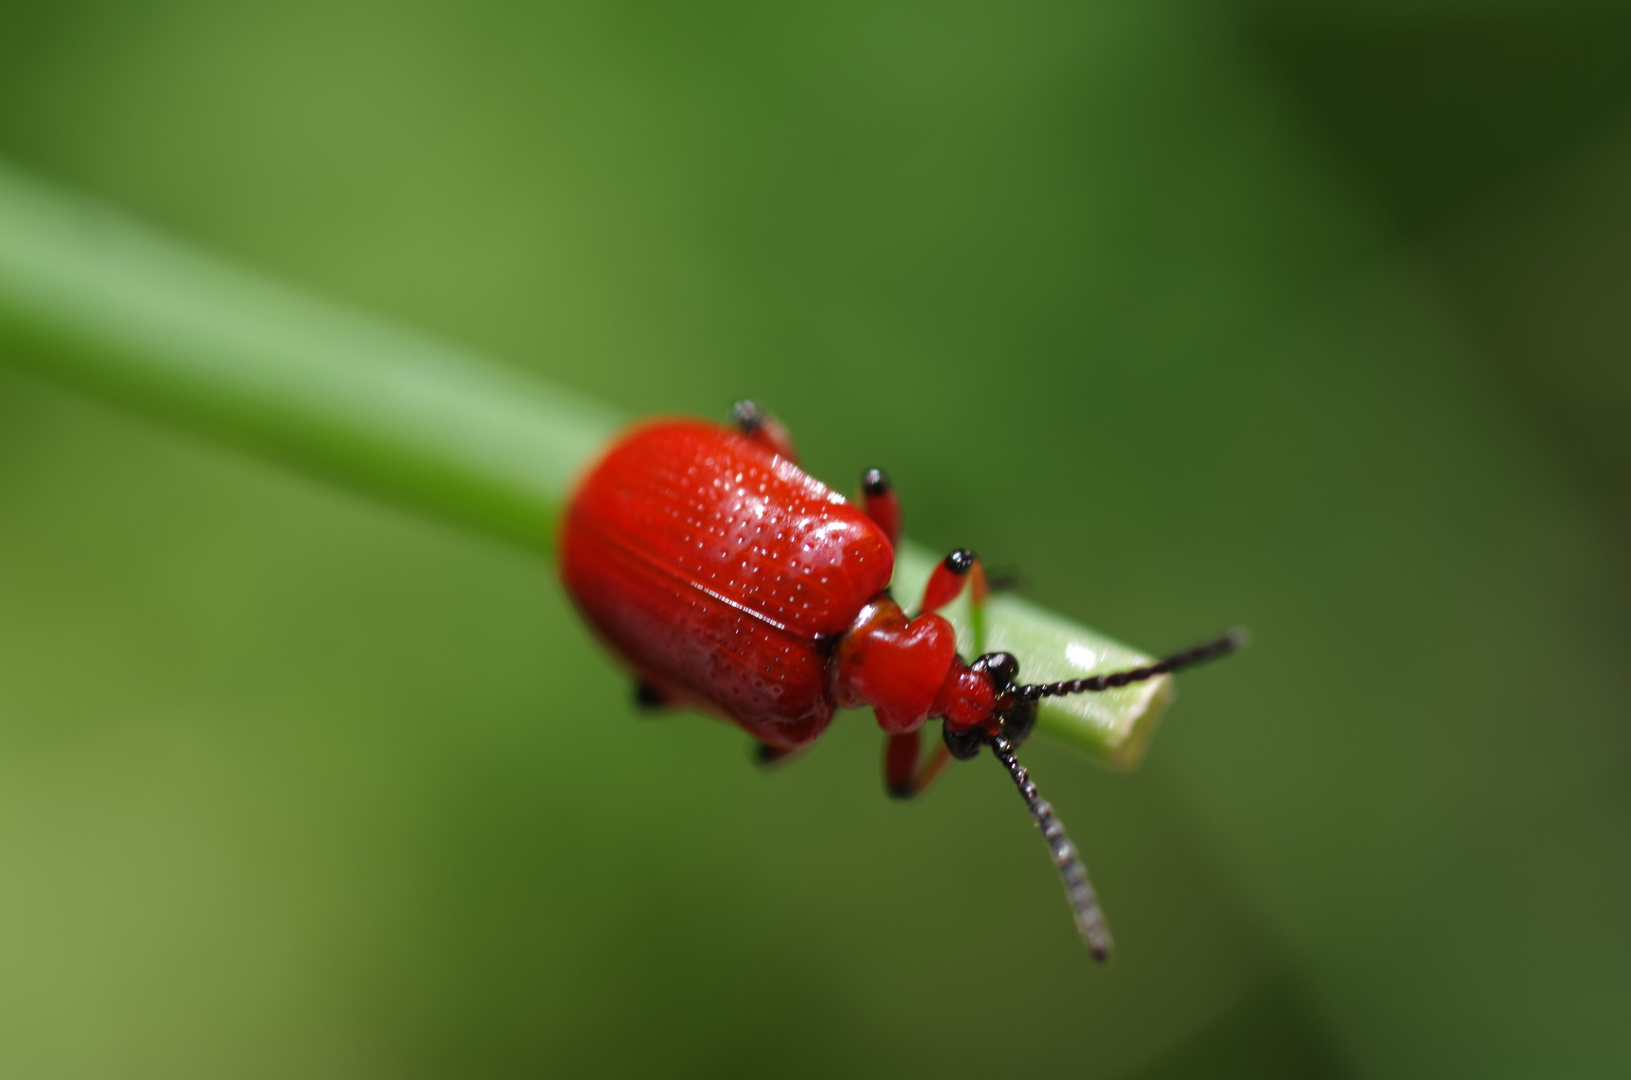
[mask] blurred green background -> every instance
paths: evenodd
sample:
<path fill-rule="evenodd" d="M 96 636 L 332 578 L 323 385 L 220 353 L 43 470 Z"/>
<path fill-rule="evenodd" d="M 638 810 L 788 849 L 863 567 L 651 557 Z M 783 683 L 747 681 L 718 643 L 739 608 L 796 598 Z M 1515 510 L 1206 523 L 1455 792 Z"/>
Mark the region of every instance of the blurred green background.
<path fill-rule="evenodd" d="M 848 717 L 805 759 L 769 777 L 749 767 L 741 735 L 700 719 L 642 720 L 537 557 L 366 501 L 0 367 L 0 1075 L 22 1077 L 499 1077 L 536 1075 L 1593 1077 L 1631 1072 L 1631 140 L 1631 9 L 1541 2 L 1283 3 L 388 4 L 357 0 L 251 5 L 0 0 L 0 155 L 255 266 L 492 353 L 627 410 L 714 414 L 752 394 L 788 420 L 813 472 L 843 486 L 867 464 L 892 470 L 915 538 L 1022 567 L 1037 600 L 1155 651 L 1246 622 L 1258 643 L 1245 657 L 1188 677 L 1142 772 L 1116 776 L 1053 744 L 1028 746 L 1031 767 L 1084 848 L 1118 934 L 1118 960 L 1101 971 L 1079 949 L 1040 842 L 996 766 L 965 766 L 915 806 L 884 799 L 871 721 Z"/>

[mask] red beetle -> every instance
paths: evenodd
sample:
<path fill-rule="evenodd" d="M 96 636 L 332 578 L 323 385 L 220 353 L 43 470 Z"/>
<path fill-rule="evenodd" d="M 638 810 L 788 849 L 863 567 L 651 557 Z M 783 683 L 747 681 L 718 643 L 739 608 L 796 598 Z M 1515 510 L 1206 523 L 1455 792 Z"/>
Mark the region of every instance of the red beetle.
<path fill-rule="evenodd" d="M 931 574 L 916 617 L 909 617 L 889 592 L 900 525 L 899 501 L 882 470 L 864 473 L 862 509 L 799 469 L 792 441 L 780 422 L 748 401 L 733 409 L 737 429 L 691 419 L 659 419 L 625 433 L 584 477 L 567 510 L 560 549 L 564 584 L 589 623 L 636 674 L 638 701 L 649 706 L 684 705 L 723 715 L 759 741 L 761 761 L 774 761 L 815 741 L 839 707 L 871 706 L 886 735 L 885 778 L 890 795 L 908 799 L 925 789 L 951 758 L 971 759 L 987 744 L 1008 769 L 1049 844 L 1082 936 L 1097 959 L 1109 956 L 1110 936 L 1077 850 L 1012 753 L 1031 731 L 1039 698 L 1122 687 L 1228 653 L 1241 644 L 1238 632 L 1141 668 L 1050 684 L 1019 684 L 1017 660 L 1007 653 L 989 653 L 968 664 L 957 652 L 952 624 L 935 612 L 970 587 L 974 604 L 983 604 L 988 586 L 980 561 L 968 550 L 953 551 Z M 919 730 L 929 718 L 942 718 L 943 745 L 920 767 Z"/>

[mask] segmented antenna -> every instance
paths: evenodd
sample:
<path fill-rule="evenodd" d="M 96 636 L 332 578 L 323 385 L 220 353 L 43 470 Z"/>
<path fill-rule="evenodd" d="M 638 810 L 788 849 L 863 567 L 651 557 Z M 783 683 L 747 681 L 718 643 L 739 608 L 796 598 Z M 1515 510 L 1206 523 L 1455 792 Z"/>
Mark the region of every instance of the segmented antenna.
<path fill-rule="evenodd" d="M 1121 687 L 1173 672 L 1227 655 L 1249 644 L 1249 636 L 1245 628 L 1235 628 L 1216 640 L 1171 655 L 1151 665 L 1084 678 L 1044 684 L 1029 684 L 1013 687 L 1014 696 L 1023 702 L 1084 692 L 1097 692 Z"/>
<path fill-rule="evenodd" d="M 1012 742 L 999 734 L 991 740 L 992 750 L 1008 771 L 1049 846 L 1050 853 L 1063 882 L 1076 925 L 1086 946 L 1098 961 L 1103 962 L 1109 958 L 1113 942 L 1081 857 L 1049 803 L 1041 798 L 1027 771 L 1014 757 Z"/>

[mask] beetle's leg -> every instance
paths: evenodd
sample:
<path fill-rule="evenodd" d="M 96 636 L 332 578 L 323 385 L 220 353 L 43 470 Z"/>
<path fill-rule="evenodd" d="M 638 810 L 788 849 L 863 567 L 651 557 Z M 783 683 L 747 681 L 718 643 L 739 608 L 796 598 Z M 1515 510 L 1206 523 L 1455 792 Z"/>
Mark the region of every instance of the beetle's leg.
<path fill-rule="evenodd" d="M 916 794 L 915 780 L 920 752 L 920 738 L 916 730 L 907 733 L 886 736 L 884 767 L 886 789 L 892 797 L 906 799 Z"/>
<path fill-rule="evenodd" d="M 1026 588 L 1027 580 L 1016 566 L 1005 566 L 998 568 L 988 568 L 985 572 L 989 593 L 1012 592 L 1019 592 Z"/>
<path fill-rule="evenodd" d="M 888 476 L 882 469 L 872 468 L 864 472 L 861 479 L 862 495 L 865 513 L 884 531 L 892 547 L 898 547 L 901 527 L 901 512 L 899 499 Z"/>
<path fill-rule="evenodd" d="M 884 765 L 886 788 L 891 796 L 898 799 L 911 799 L 922 793 L 931 786 L 952 759 L 950 752 L 943 743 L 939 743 L 927 762 L 919 766 L 920 750 L 919 730 L 887 737 Z"/>
<path fill-rule="evenodd" d="M 763 409 L 754 401 L 744 398 L 732 407 L 732 418 L 743 435 L 764 445 L 774 453 L 798 465 L 798 456 L 795 445 L 787 428 L 771 413 Z"/>
<path fill-rule="evenodd" d="M 969 549 L 959 549 L 949 554 L 933 571 L 925 587 L 919 612 L 920 615 L 935 612 L 958 598 L 967 584 L 972 590 L 972 601 L 978 608 L 983 605 L 990 590 L 983 567 L 977 555 Z"/>
<path fill-rule="evenodd" d="M 665 711 L 674 707 L 677 703 L 672 697 L 652 684 L 643 680 L 636 680 L 634 694 L 634 703 L 641 712 L 650 714 Z"/>
<path fill-rule="evenodd" d="M 974 651 L 978 655 L 985 651 L 985 605 L 990 589 L 983 566 L 977 555 L 969 549 L 959 549 L 949 554 L 935 569 L 926 584 L 919 615 L 934 612 L 955 600 L 967 585 L 971 593 L 971 615 Z"/>
<path fill-rule="evenodd" d="M 976 654 L 983 654 L 986 648 L 985 619 L 985 605 L 990 589 L 982 562 L 974 552 L 968 549 L 957 549 L 951 553 L 935 568 L 926 584 L 919 615 L 934 612 L 957 599 L 966 585 L 971 592 L 970 620 L 972 624 L 973 649 Z"/>
<path fill-rule="evenodd" d="M 807 747 L 781 748 L 774 747 L 766 743 L 755 742 L 752 757 L 755 764 L 764 769 L 771 769 L 784 764 L 802 753 Z"/>

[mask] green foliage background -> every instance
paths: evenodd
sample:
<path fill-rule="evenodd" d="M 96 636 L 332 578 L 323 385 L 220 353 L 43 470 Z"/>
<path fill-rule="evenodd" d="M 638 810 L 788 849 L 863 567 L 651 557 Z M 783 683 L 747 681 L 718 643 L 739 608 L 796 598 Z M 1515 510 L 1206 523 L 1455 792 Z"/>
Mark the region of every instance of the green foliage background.
<path fill-rule="evenodd" d="M 643 721 L 536 557 L 379 507 L 0 367 L 0 1075 L 55 1077 L 664 1075 L 1615 1076 L 1631 1065 L 1631 623 L 1625 579 L 1631 524 L 1631 14 L 1587 3 L 1274 3 L 677 5 L 44 3 L 0 1 L 0 153 L 254 265 L 488 351 L 628 411 L 712 413 L 751 393 L 791 423 L 813 472 L 841 483 L 870 463 L 891 468 L 916 538 L 1019 565 L 1046 604 L 1151 650 L 1247 622 L 1259 643 L 1246 657 L 1190 677 L 1142 772 L 1117 777 L 1056 746 L 1034 745 L 1030 764 L 1086 851 L 1118 932 L 1119 960 L 1101 972 L 1079 951 L 1039 844 L 995 766 L 965 767 L 914 807 L 881 797 L 877 732 L 856 716 L 794 766 L 767 778 L 748 768 L 740 735 L 697 718 Z"/>

